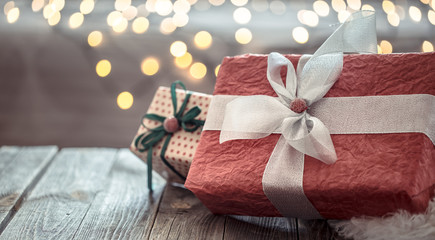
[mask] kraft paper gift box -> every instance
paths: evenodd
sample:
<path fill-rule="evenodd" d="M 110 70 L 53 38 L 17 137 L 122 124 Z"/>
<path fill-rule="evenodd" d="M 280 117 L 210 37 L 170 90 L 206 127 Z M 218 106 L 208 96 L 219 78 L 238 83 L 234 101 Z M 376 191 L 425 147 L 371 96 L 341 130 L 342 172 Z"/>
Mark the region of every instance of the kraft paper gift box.
<path fill-rule="evenodd" d="M 147 115 L 157 115 L 162 117 L 161 121 L 144 117 L 140 126 L 130 146 L 130 150 L 146 163 L 149 150 L 144 148 L 145 141 L 144 138 L 152 132 L 151 129 L 160 128 L 161 139 L 154 144 L 151 151 L 152 157 L 152 169 L 159 173 L 163 177 L 169 181 L 183 183 L 187 174 L 200 138 L 202 128 L 202 124 L 198 124 L 197 128 L 193 131 L 186 131 L 182 126 L 182 121 L 178 121 L 179 125 L 173 133 L 167 132 L 163 127 L 164 121 L 174 115 L 173 99 L 171 92 L 171 88 L 163 87 L 159 87 L 156 92 L 152 101 L 147 111 Z M 210 101 L 212 96 L 206 94 L 179 89 L 175 89 L 175 82 L 172 86 L 176 92 L 177 112 L 180 120 L 190 111 L 194 108 L 201 110 L 196 112 L 194 118 L 189 122 L 200 122 L 205 120 Z M 180 114 L 180 110 L 186 97 L 187 92 L 190 96 L 186 103 L 184 111 Z M 170 134 L 171 135 L 168 141 L 163 160 L 161 156 L 166 142 Z M 185 128 L 193 130 L 194 124 L 187 122 Z"/>
<path fill-rule="evenodd" d="M 213 109 L 221 107 L 222 102 L 214 104 L 215 98 L 262 95 L 277 97 L 277 93 L 268 80 L 268 55 L 246 55 L 224 58 L 217 79 L 208 118 L 185 185 L 215 214 L 263 216 L 280 216 L 308 218 L 348 219 L 355 216 L 381 216 L 403 209 L 413 213 L 424 212 L 434 194 L 435 186 L 435 147 L 426 133 L 434 131 L 435 57 L 433 53 L 385 54 L 351 54 L 343 56 L 343 67 L 336 82 L 319 102 L 311 105 L 307 112 L 323 121 L 330 132 L 337 158 L 334 164 L 326 164 L 311 156 L 302 154 L 302 166 L 296 166 L 292 158 L 298 154 L 295 148 L 287 154 L 282 169 L 280 165 L 267 169 L 282 135 L 277 133 L 250 139 L 239 139 L 220 143 L 221 130 L 206 130 L 211 118 L 220 123 L 229 109 L 212 116 Z M 426 132 L 394 130 L 397 120 L 410 117 L 406 110 L 420 112 L 406 125 L 411 129 L 423 123 Z M 388 121 L 380 124 L 386 133 L 364 133 L 364 129 L 379 125 L 379 121 Z M 284 55 L 296 69 L 302 56 L 297 55 Z M 351 101 L 355 104 L 334 104 L 323 111 L 319 110 L 328 101 Z M 286 186 L 287 181 L 292 183 L 295 171 L 295 167 L 302 177 L 297 183 L 301 186 Z M 387 115 L 380 120 L 370 116 L 373 111 Z M 288 71 L 282 71 L 279 80 L 285 82 Z M 264 111 L 274 111 L 256 102 L 254 108 L 266 108 Z M 345 133 L 363 127 L 363 132 Z M 232 124 L 236 124 L 238 117 L 236 112 Z M 267 170 L 269 180 L 265 181 Z M 276 178 L 270 184 L 270 178 Z M 305 202 L 300 207 L 298 202 Z"/>

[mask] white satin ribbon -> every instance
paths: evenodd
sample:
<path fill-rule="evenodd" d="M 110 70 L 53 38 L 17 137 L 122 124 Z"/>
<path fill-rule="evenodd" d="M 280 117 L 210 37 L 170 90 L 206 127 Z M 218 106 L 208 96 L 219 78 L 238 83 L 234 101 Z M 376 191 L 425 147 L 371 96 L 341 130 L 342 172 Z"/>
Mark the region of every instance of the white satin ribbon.
<path fill-rule="evenodd" d="M 263 95 L 245 96 L 239 97 L 227 104 L 221 129 L 220 142 L 237 139 L 253 139 L 262 138 L 278 131 L 282 133 L 283 139 L 288 144 L 300 152 L 313 157 L 325 163 L 330 164 L 334 163 L 337 159 L 334 147 L 328 130 L 321 120 L 305 112 L 297 113 L 290 110 L 290 102 L 296 98 L 304 99 L 309 106 L 321 99 L 329 90 L 338 78 L 343 66 L 343 52 L 376 52 L 375 12 L 363 11 L 354 14 L 334 32 L 312 56 L 303 56 L 298 64 L 297 75 L 291 62 L 281 54 L 271 53 L 268 58 L 267 79 L 278 96 L 278 98 Z M 280 71 L 282 67 L 287 67 L 286 86 L 282 82 Z"/>

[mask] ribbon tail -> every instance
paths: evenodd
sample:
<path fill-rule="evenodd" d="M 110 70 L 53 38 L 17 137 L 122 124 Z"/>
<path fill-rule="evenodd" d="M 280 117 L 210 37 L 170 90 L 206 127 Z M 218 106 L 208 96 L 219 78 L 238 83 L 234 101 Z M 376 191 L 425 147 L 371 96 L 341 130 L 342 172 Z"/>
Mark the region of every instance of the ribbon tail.
<path fill-rule="evenodd" d="M 299 139 L 287 139 L 287 143 L 293 147 L 297 150 L 305 154 L 315 158 L 327 164 L 332 164 L 336 162 L 337 156 L 335 150 L 329 131 L 325 125 L 318 119 L 314 117 L 309 117 L 307 121 L 313 127 L 309 133 L 306 137 Z"/>
<path fill-rule="evenodd" d="M 231 140 L 240 139 L 256 139 L 266 137 L 275 131 L 285 117 L 286 118 L 293 112 L 285 106 L 276 98 L 268 96 L 257 95 L 255 96 L 245 96 L 234 99 L 226 105 L 224 118 L 221 129 L 220 139 L 220 143 Z"/>

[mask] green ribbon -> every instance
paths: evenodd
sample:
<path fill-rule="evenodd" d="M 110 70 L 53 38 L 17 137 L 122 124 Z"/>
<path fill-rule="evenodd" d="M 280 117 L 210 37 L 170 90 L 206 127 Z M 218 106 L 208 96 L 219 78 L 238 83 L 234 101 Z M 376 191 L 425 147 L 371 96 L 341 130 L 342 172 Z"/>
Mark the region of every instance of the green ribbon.
<path fill-rule="evenodd" d="M 142 118 L 141 125 L 146 128 L 147 128 L 143 123 L 144 119 L 154 120 L 162 123 L 159 127 L 154 128 L 138 136 L 135 141 L 135 145 L 139 152 L 143 152 L 148 151 L 147 155 L 148 173 L 148 189 L 152 192 L 152 156 L 153 152 L 152 148 L 166 136 L 160 155 L 160 157 L 164 164 L 183 180 L 187 179 L 180 173 L 166 160 L 165 155 L 167 148 L 172 137 L 173 133 L 166 131 L 163 126 L 166 117 L 155 114 L 145 114 Z M 201 113 L 201 109 L 197 106 L 193 107 L 183 115 L 185 109 L 191 95 L 191 92 L 187 91 L 185 85 L 180 81 L 175 81 L 171 86 L 171 95 L 174 115 L 182 129 L 188 132 L 194 132 L 200 127 L 204 125 L 204 121 L 193 119 Z M 187 94 L 178 112 L 177 111 L 177 107 L 176 88 L 177 84 L 181 86 Z"/>

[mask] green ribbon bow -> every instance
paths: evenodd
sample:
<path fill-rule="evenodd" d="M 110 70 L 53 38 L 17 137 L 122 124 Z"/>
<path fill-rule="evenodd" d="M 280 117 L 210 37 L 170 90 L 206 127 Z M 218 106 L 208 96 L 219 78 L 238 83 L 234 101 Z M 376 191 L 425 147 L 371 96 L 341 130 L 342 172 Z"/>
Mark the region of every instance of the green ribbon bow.
<path fill-rule="evenodd" d="M 135 141 L 135 145 L 139 152 L 143 152 L 148 151 L 147 155 L 148 173 L 148 189 L 152 192 L 152 148 L 166 136 L 160 155 L 160 157 L 164 164 L 183 180 L 187 179 L 180 173 L 166 160 L 165 155 L 168 146 L 173 134 L 172 132 L 167 132 L 164 127 L 163 123 L 167 117 L 156 115 L 158 114 L 145 114 L 142 118 L 141 125 L 146 128 L 147 128 L 143 123 L 143 119 L 148 119 L 158 121 L 162 123 L 162 125 L 152 129 L 138 136 Z M 183 115 L 185 109 L 191 95 L 191 92 L 187 91 L 185 85 L 180 81 L 175 81 L 171 86 L 171 94 L 174 116 L 177 120 L 180 127 L 188 132 L 194 132 L 200 127 L 204 125 L 204 121 L 193 119 L 201 113 L 201 109 L 197 106 L 193 107 Z M 176 89 L 177 83 L 185 90 L 186 94 L 185 98 L 178 112 L 177 111 L 177 106 Z"/>

